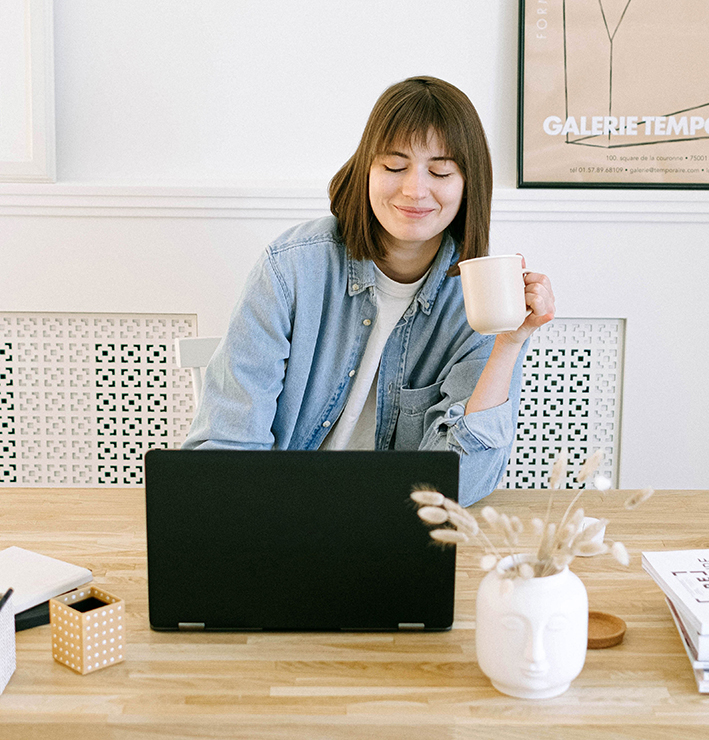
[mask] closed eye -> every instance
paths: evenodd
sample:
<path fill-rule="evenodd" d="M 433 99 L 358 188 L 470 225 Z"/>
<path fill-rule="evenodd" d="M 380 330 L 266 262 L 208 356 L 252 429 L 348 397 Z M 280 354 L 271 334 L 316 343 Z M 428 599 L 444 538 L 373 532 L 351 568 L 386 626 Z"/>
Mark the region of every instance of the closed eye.
<path fill-rule="evenodd" d="M 383 164 L 385 171 L 393 173 L 399 173 L 405 171 L 406 167 L 398 168 L 389 167 Z M 428 172 L 434 177 L 440 179 L 447 178 L 454 173 L 439 173 L 432 171 Z"/>
<path fill-rule="evenodd" d="M 552 631 L 560 631 L 566 628 L 569 621 L 566 615 L 558 614 L 551 617 L 547 625 L 548 629 Z"/>
<path fill-rule="evenodd" d="M 519 616 L 512 614 L 503 616 L 500 622 L 502 627 L 506 630 L 514 632 L 518 632 L 524 630 L 525 624 L 523 620 Z"/>

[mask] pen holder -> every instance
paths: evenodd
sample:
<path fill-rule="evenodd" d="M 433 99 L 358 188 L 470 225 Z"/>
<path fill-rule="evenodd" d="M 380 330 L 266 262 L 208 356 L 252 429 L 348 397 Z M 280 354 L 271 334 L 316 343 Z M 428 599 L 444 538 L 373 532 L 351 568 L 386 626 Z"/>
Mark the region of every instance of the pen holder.
<path fill-rule="evenodd" d="M 15 626 L 14 618 L 13 597 L 10 595 L 0 610 L 0 695 L 15 671 L 16 665 Z"/>
<path fill-rule="evenodd" d="M 52 634 L 52 652 L 55 660 L 83 675 L 124 661 L 125 606 L 124 601 L 95 586 L 90 586 L 50 599 L 50 618 Z"/>

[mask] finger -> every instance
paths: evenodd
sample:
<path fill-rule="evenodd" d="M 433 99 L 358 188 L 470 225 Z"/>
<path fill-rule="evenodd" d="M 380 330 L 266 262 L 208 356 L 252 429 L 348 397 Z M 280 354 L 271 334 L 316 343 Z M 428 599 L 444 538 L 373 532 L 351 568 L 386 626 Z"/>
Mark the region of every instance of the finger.
<path fill-rule="evenodd" d="M 527 298 L 533 296 L 539 296 L 550 303 L 554 303 L 554 295 L 550 287 L 543 283 L 530 283 L 525 288 L 525 297 Z"/>
<path fill-rule="evenodd" d="M 542 316 L 550 313 L 553 315 L 555 311 L 555 304 L 553 295 L 542 286 L 538 284 L 529 287 L 525 292 L 525 299 L 528 306 L 536 316 Z"/>
<path fill-rule="evenodd" d="M 551 289 L 551 283 L 548 277 L 544 274 L 536 272 L 529 272 L 524 275 L 525 284 L 538 283 L 542 283 L 546 285 Z"/>
<path fill-rule="evenodd" d="M 555 297 L 550 282 L 546 276 L 541 276 L 543 279 L 526 283 L 525 288 L 525 293 L 536 294 L 546 296 L 551 303 L 554 303 Z"/>

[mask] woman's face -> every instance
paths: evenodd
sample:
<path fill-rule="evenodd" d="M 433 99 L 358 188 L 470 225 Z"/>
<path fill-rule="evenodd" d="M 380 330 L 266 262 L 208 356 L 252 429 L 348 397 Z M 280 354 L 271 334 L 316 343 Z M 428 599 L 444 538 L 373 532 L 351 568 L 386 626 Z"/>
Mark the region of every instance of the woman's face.
<path fill-rule="evenodd" d="M 377 156 L 372 164 L 369 175 L 369 197 L 374 214 L 387 235 L 386 249 L 437 249 L 440 244 L 442 233 L 454 219 L 462 202 L 464 187 L 464 179 L 457 164 L 447 156 L 435 132 L 430 131 L 426 147 L 411 144 L 394 146 L 391 150 Z"/>

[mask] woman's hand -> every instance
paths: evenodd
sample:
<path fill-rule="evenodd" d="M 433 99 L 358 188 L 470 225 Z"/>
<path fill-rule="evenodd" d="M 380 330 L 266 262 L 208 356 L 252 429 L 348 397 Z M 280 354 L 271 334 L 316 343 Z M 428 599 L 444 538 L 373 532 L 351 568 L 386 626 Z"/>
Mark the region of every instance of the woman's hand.
<path fill-rule="evenodd" d="M 555 300 L 550 280 L 545 274 L 531 272 L 524 275 L 526 305 L 532 311 L 526 318 L 523 324 L 515 331 L 498 335 L 497 339 L 502 343 L 517 344 L 522 345 L 536 329 L 552 320 L 555 315 Z M 522 266 L 526 268 L 526 262 L 522 256 Z"/>

